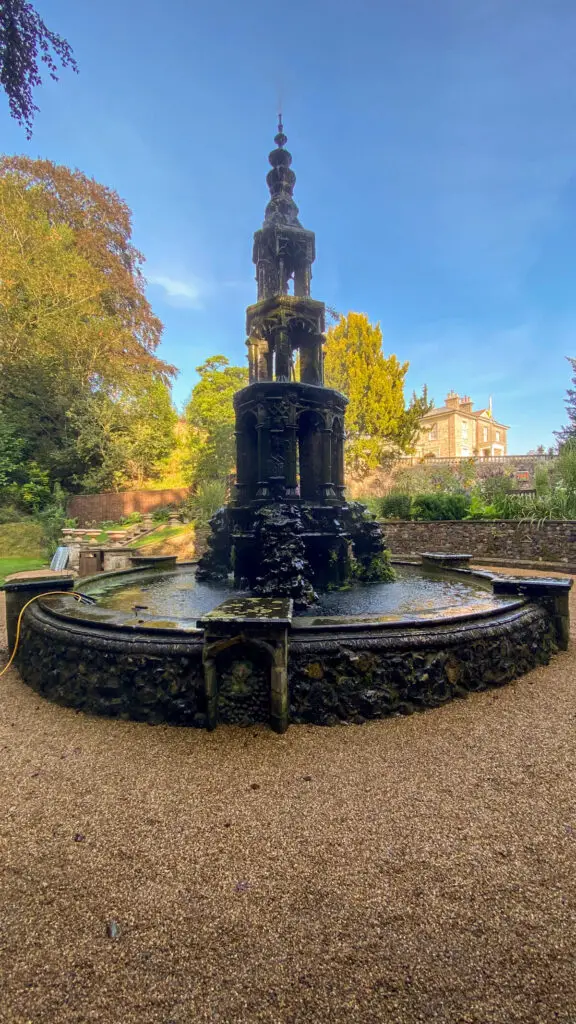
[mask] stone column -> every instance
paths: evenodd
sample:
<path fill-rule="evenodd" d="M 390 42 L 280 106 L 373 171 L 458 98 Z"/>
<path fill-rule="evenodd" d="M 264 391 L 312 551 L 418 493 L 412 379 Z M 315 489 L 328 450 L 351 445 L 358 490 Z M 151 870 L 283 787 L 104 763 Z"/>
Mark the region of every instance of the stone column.
<path fill-rule="evenodd" d="M 334 487 L 337 497 L 344 498 L 345 490 L 345 471 L 344 454 L 345 434 L 341 430 L 333 441 L 336 445 L 336 469 L 335 478 L 333 481 Z"/>
<path fill-rule="evenodd" d="M 249 384 L 255 383 L 258 379 L 257 347 L 256 339 L 252 338 L 248 338 L 246 343 L 248 348 L 249 372 Z"/>
<path fill-rule="evenodd" d="M 257 357 L 256 376 L 256 380 L 261 381 L 271 380 L 271 371 L 268 342 L 264 339 L 259 339 L 256 344 L 257 348 L 256 359 Z"/>
<path fill-rule="evenodd" d="M 246 478 L 246 457 L 244 441 L 244 431 L 238 428 L 235 432 L 236 448 L 236 467 L 237 473 L 234 488 L 235 500 L 242 504 L 245 499 L 247 489 Z"/>
<path fill-rule="evenodd" d="M 336 497 L 332 481 L 332 428 L 324 427 L 322 431 L 322 477 L 319 490 L 324 499 Z"/>
<path fill-rule="evenodd" d="M 294 425 L 288 425 L 285 430 L 285 465 L 286 497 L 297 497 L 297 427 Z"/>
<path fill-rule="evenodd" d="M 321 336 L 306 336 L 306 341 L 300 346 L 300 378 L 301 382 L 316 385 L 322 385 L 322 361 L 321 352 L 322 340 Z"/>
<path fill-rule="evenodd" d="M 268 464 L 269 448 L 269 431 L 268 424 L 258 424 L 256 428 L 258 446 L 257 450 L 258 460 L 258 482 L 256 498 L 268 498 L 270 493 L 269 484 L 269 468 Z"/>
<path fill-rule="evenodd" d="M 270 714 L 270 727 L 277 733 L 285 733 L 289 724 L 289 697 L 287 663 L 287 629 L 283 636 L 279 634 L 277 648 L 273 665 L 271 669 Z"/>
<path fill-rule="evenodd" d="M 276 341 L 276 364 L 275 377 L 276 381 L 290 381 L 291 371 L 291 353 L 289 335 L 285 327 L 281 327 L 276 333 L 275 343 Z"/>

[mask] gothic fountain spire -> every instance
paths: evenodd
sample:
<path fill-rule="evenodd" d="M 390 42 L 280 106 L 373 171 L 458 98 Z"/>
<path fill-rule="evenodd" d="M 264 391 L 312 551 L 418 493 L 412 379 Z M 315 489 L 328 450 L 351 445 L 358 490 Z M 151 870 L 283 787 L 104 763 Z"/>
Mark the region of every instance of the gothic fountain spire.
<path fill-rule="evenodd" d="M 289 294 L 292 281 L 294 296 L 310 297 L 311 267 L 315 257 L 315 234 L 303 228 L 298 216 L 299 211 L 293 196 L 296 176 L 292 168 L 292 154 L 285 148 L 287 142 L 281 113 L 279 114 L 278 129 L 275 138 L 276 148 L 269 153 L 270 170 L 266 179 L 270 194 L 262 227 L 254 236 L 253 260 L 256 266 L 256 278 L 258 286 L 258 301 Z"/>
<path fill-rule="evenodd" d="M 271 224 L 286 225 L 302 229 L 298 216 L 299 210 L 293 198 L 293 191 L 296 180 L 296 176 L 291 167 L 292 161 L 292 155 L 285 147 L 288 140 L 283 128 L 282 113 L 278 114 L 278 129 L 274 141 L 277 147 L 269 153 L 269 162 L 272 168 L 267 175 L 267 182 L 271 197 L 265 211 L 264 227 Z"/>

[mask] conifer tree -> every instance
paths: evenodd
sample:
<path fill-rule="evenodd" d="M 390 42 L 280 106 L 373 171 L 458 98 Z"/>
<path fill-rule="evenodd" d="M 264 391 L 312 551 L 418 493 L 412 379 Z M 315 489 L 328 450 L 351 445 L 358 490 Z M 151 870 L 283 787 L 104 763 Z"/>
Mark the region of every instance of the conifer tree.
<path fill-rule="evenodd" d="M 576 358 L 566 357 L 573 371 L 571 381 L 573 387 L 568 389 L 565 404 L 569 423 L 554 434 L 560 445 L 571 439 L 576 438 Z"/>
<path fill-rule="evenodd" d="M 324 350 L 325 383 L 346 395 L 349 400 L 346 416 L 347 446 L 347 461 L 350 469 L 356 472 L 375 468 L 387 457 L 410 451 L 417 438 L 421 419 L 430 407 L 425 388 L 419 397 L 415 393 L 407 407 L 404 394 L 405 379 L 409 363 L 400 363 L 395 355 L 384 356 L 382 330 L 379 324 L 373 325 L 365 314 L 349 312 L 327 334 Z"/>

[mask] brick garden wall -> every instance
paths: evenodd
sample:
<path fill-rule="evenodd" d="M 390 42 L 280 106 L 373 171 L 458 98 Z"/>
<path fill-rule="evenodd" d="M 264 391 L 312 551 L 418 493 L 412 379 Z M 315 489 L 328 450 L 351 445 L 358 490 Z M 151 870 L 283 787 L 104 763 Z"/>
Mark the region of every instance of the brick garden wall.
<path fill-rule="evenodd" d="M 69 516 L 78 520 L 78 526 L 83 527 L 89 524 L 107 521 L 118 521 L 121 517 L 134 512 L 149 513 L 171 504 L 180 504 L 189 496 L 189 488 L 175 488 L 156 491 L 147 490 L 118 492 L 108 492 L 96 494 L 74 496 L 69 502 L 67 511 Z"/>
<path fill-rule="evenodd" d="M 576 521 L 548 521 L 539 525 L 511 520 L 503 521 L 426 522 L 383 522 L 387 545 L 394 555 L 417 555 L 423 552 L 467 553 L 480 558 L 493 558 L 525 561 L 564 562 L 576 567 Z"/>

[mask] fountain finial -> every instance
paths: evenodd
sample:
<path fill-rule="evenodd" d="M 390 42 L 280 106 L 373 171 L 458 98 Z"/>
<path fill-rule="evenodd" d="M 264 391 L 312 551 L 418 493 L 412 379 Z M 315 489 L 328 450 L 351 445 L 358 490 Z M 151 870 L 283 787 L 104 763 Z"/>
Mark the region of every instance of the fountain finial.
<path fill-rule="evenodd" d="M 279 112 L 278 117 L 278 126 L 277 133 L 274 140 L 278 148 L 281 149 L 285 146 L 287 141 L 287 137 L 284 133 L 282 112 Z"/>

